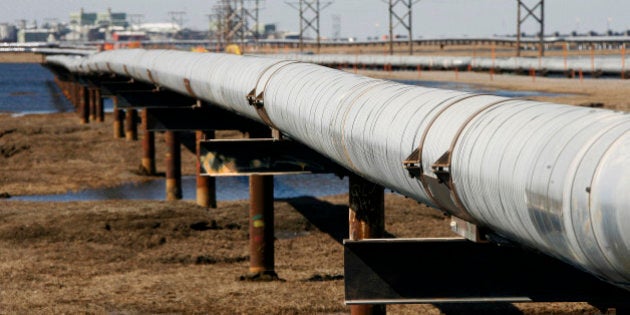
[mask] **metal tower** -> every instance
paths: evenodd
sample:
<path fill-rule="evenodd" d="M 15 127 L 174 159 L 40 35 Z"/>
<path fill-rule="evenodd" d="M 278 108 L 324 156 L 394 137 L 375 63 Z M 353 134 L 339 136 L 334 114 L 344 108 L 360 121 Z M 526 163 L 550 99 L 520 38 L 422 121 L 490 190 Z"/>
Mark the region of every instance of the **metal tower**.
<path fill-rule="evenodd" d="M 531 7 L 524 3 L 524 0 L 517 0 L 517 40 L 516 44 L 517 48 L 517 56 L 521 56 L 521 26 L 530 16 L 539 23 L 540 27 L 539 40 L 540 38 L 539 47 L 539 55 L 542 56 L 544 55 L 544 0 L 538 0 L 533 3 Z M 522 7 L 527 13 L 524 17 L 523 15 Z"/>
<path fill-rule="evenodd" d="M 332 21 L 333 37 L 332 35 L 333 40 L 338 41 L 341 39 L 341 15 L 335 14 L 336 15 L 332 15 Z"/>
<path fill-rule="evenodd" d="M 389 51 L 390 55 L 393 55 L 394 35 L 394 28 L 400 25 L 408 31 L 408 38 L 409 54 L 413 56 L 413 45 L 412 22 L 412 11 L 413 5 L 419 2 L 421 0 L 388 0 L 389 10 Z M 404 11 L 399 10 L 398 7 L 404 8 Z"/>
<path fill-rule="evenodd" d="M 185 18 L 186 12 L 182 11 L 169 11 L 168 14 L 170 16 L 171 20 L 172 23 L 178 25 L 179 28 L 182 30 L 185 22 Z"/>
<path fill-rule="evenodd" d="M 259 35 L 259 13 L 261 0 L 219 0 L 213 9 L 215 13 L 209 16 L 214 22 L 216 26 L 215 37 L 217 41 L 220 45 L 240 42 L 240 46 L 244 46 L 247 38 L 252 38 L 257 46 Z"/>
<path fill-rule="evenodd" d="M 319 0 L 299 0 L 298 3 L 285 2 L 290 6 L 299 11 L 300 25 L 299 47 L 301 52 L 304 50 L 303 36 L 306 31 L 310 30 L 314 31 L 316 35 L 317 53 L 319 53 L 321 45 L 320 38 L 320 11 L 332 4 L 332 1 L 321 4 Z"/>

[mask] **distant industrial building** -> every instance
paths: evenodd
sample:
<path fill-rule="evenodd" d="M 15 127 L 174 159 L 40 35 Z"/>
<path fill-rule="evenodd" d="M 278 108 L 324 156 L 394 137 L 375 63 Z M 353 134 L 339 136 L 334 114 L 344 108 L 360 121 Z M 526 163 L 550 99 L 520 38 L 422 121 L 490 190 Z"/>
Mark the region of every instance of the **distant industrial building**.
<path fill-rule="evenodd" d="M 168 22 L 164 23 L 144 23 L 131 26 L 131 30 L 138 32 L 145 32 L 147 39 L 156 40 L 166 40 L 175 38 L 177 34 L 181 31 L 181 27 L 177 23 Z"/>
<path fill-rule="evenodd" d="M 17 34 L 17 42 L 21 43 L 42 42 L 53 42 L 57 40 L 55 36 L 56 31 L 52 29 L 20 29 Z"/>
<path fill-rule="evenodd" d="M 16 42 L 17 40 L 17 28 L 13 25 L 6 23 L 0 23 L 0 42 Z"/>
<path fill-rule="evenodd" d="M 120 12 L 112 12 L 110 8 L 105 12 L 98 13 L 86 12 L 82 9 L 78 12 L 70 13 L 70 24 L 69 22 L 70 33 L 66 35 L 66 40 L 75 41 L 112 40 L 115 32 L 125 31 L 129 25 L 127 21 L 127 14 Z"/>

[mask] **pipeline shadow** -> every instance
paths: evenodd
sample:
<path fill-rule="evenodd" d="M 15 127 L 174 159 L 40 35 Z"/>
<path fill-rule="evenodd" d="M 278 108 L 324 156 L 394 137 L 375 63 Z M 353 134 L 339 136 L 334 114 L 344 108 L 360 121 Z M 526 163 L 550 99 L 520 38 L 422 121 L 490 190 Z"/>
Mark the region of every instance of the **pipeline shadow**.
<path fill-rule="evenodd" d="M 314 226 L 322 232 L 329 235 L 341 245 L 344 239 L 347 239 L 349 234 L 348 217 L 348 205 L 337 205 L 308 196 L 283 199 L 276 200 L 286 202 L 290 205 Z M 385 231 L 385 238 L 394 238 L 394 235 Z"/>

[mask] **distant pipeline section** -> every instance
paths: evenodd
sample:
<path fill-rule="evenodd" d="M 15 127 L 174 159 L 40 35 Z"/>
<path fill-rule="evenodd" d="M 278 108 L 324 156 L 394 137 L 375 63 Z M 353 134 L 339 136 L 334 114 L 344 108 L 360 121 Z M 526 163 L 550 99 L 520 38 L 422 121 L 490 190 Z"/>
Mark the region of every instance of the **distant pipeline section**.
<path fill-rule="evenodd" d="M 387 55 L 318 54 L 281 54 L 272 56 L 279 58 L 295 60 L 333 67 L 353 67 L 375 69 L 382 69 L 386 68 L 399 69 L 462 70 L 503 72 L 528 74 L 532 71 L 538 73 L 571 76 L 580 73 L 592 76 L 622 76 L 630 79 L 630 56 L 586 56 L 565 58 L 561 57 L 544 57 L 540 58 L 528 57 L 495 58 L 481 57 L 429 56 Z"/>
<path fill-rule="evenodd" d="M 138 50 L 104 51 L 87 57 L 48 56 L 47 62 L 50 66 L 61 67 L 79 76 L 114 74 L 134 79 L 197 98 L 278 129 L 287 136 L 308 146 L 362 177 L 475 224 L 488 228 L 503 237 L 558 258 L 630 291 L 630 115 L 624 112 L 587 108 L 412 86 L 360 76 L 296 60 L 208 53 L 191 53 L 169 50 Z"/>

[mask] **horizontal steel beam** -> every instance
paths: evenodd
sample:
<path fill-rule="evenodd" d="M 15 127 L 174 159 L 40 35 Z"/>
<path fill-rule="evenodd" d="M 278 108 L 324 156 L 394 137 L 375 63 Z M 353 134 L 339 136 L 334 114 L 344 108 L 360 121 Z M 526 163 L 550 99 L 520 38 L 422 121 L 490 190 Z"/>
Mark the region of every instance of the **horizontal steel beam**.
<path fill-rule="evenodd" d="M 353 241 L 344 240 L 344 273 L 346 304 L 460 303 L 465 302 L 587 302 L 599 307 L 630 307 L 630 292 L 603 282 L 591 275 L 544 255 L 534 253 L 515 247 L 500 247 L 493 244 L 480 244 L 461 239 L 444 238 L 440 239 L 380 239 Z"/>
<path fill-rule="evenodd" d="M 170 91 L 159 90 L 131 90 L 123 91 L 119 90 L 111 93 L 118 98 L 118 105 L 122 108 L 181 108 L 186 107 L 190 108 L 198 105 L 197 100 L 181 94 Z"/>
<path fill-rule="evenodd" d="M 148 130 L 153 131 L 163 131 L 170 130 L 185 131 L 208 130 L 238 130 L 244 132 L 257 132 L 260 130 L 269 130 L 267 126 L 227 111 L 215 106 L 211 106 L 204 103 L 199 107 L 170 107 L 162 108 L 156 107 L 147 109 Z"/>
<path fill-rule="evenodd" d="M 345 170 L 327 158 L 309 148 L 294 141 L 270 139 L 236 139 L 234 140 L 210 140 L 201 142 L 201 155 L 200 160 L 205 171 L 202 175 L 215 176 L 238 176 L 261 175 L 280 175 L 314 173 L 330 173 L 345 174 Z"/>

